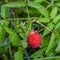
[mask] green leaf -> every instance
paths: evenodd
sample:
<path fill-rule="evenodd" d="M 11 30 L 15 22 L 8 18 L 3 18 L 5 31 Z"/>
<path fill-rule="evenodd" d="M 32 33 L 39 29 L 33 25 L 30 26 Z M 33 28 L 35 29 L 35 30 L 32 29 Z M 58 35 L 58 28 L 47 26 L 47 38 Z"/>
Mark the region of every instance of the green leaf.
<path fill-rule="evenodd" d="M 8 60 L 8 57 L 5 55 L 3 55 L 3 60 Z"/>
<path fill-rule="evenodd" d="M 33 1 L 37 3 L 41 3 L 45 0 L 35 0 Z"/>
<path fill-rule="evenodd" d="M 9 22 L 5 20 L 0 20 L 0 42 L 3 41 L 5 33 L 6 32 L 4 28 L 6 26 L 8 26 Z"/>
<path fill-rule="evenodd" d="M 55 58 L 57 59 L 53 59 L 56 60 L 60 60 L 60 58 Z"/>
<path fill-rule="evenodd" d="M 1 8 L 1 17 L 5 18 L 9 16 L 9 8 L 7 8 L 2 5 Z"/>
<path fill-rule="evenodd" d="M 49 23 L 48 25 L 47 23 L 47 28 L 50 28 L 48 29 L 52 30 L 54 26 L 53 23 Z M 51 32 L 47 29 L 46 28 L 43 33 L 43 36 L 45 36 Z"/>
<path fill-rule="evenodd" d="M 55 38 L 55 34 L 53 33 L 52 33 L 51 38 L 49 44 L 45 53 L 47 55 L 51 49 L 54 43 Z"/>
<path fill-rule="evenodd" d="M 21 32 L 20 31 L 19 36 L 23 38 L 22 39 L 26 40 L 27 39 L 26 34 L 27 33 L 23 33 Z"/>
<path fill-rule="evenodd" d="M 29 2 L 28 5 L 29 6 L 34 8 L 38 10 L 43 16 L 48 17 L 49 17 L 49 13 L 45 8 L 45 7 L 37 3 L 33 2 Z"/>
<path fill-rule="evenodd" d="M 3 41 L 5 33 L 5 31 L 3 27 L 1 25 L 0 28 L 0 42 Z"/>
<path fill-rule="evenodd" d="M 55 51 L 58 53 L 60 53 L 60 39 L 57 46 L 57 47 Z"/>
<path fill-rule="evenodd" d="M 28 46 L 28 43 L 24 41 L 22 43 L 22 47 L 25 48 Z"/>
<path fill-rule="evenodd" d="M 15 34 L 9 34 L 9 39 L 13 46 L 18 46 L 20 42 L 20 40 L 17 34 L 13 33 Z"/>
<path fill-rule="evenodd" d="M 15 46 L 19 45 L 20 39 L 17 34 L 13 31 L 14 30 L 8 27 L 4 27 L 7 33 L 9 33 L 9 39 L 13 46 Z"/>
<path fill-rule="evenodd" d="M 57 15 L 58 8 L 56 7 L 54 7 L 51 12 L 50 15 L 52 19 Z"/>
<path fill-rule="evenodd" d="M 57 24 L 56 23 L 60 20 L 60 15 L 58 15 L 53 19 L 53 23 Z"/>
<path fill-rule="evenodd" d="M 23 57 L 23 50 L 21 50 L 21 48 L 16 52 L 14 54 L 14 60 L 24 60 Z"/>
<path fill-rule="evenodd" d="M 60 7 L 60 1 L 59 3 L 55 3 L 56 6 Z"/>
<path fill-rule="evenodd" d="M 43 39 L 42 37 L 42 42 L 40 46 L 40 48 L 46 47 L 45 48 L 48 46 L 49 42 L 49 40 L 44 37 Z"/>
<path fill-rule="evenodd" d="M 2 6 L 7 7 L 25 7 L 25 3 L 23 2 L 12 2 L 8 3 Z"/>
<path fill-rule="evenodd" d="M 4 27 L 5 27 L 9 25 L 9 21 L 5 20 L 0 20 L 0 24 Z"/>
<path fill-rule="evenodd" d="M 46 8 L 47 9 L 51 8 L 53 6 L 50 4 L 48 4 Z"/>
<path fill-rule="evenodd" d="M 8 27 L 4 27 L 7 33 L 12 34 L 16 33 L 13 31 L 14 30 Z"/>
<path fill-rule="evenodd" d="M 47 23 L 51 20 L 49 18 L 45 17 L 41 18 L 38 18 L 39 21 L 43 23 Z"/>
<path fill-rule="evenodd" d="M 55 30 L 60 29 L 60 22 L 56 25 Z"/>
<path fill-rule="evenodd" d="M 49 54 L 48 52 L 47 57 L 54 57 L 55 56 L 55 52 L 51 50 L 50 52 L 49 50 Z"/>
<path fill-rule="evenodd" d="M 37 51 L 30 56 L 30 58 L 35 58 L 42 57 L 44 52 L 44 49 L 41 49 Z"/>
<path fill-rule="evenodd" d="M 57 38 L 59 41 L 60 37 L 60 32 L 57 28 L 56 30 L 54 30 L 56 36 L 56 40 Z"/>

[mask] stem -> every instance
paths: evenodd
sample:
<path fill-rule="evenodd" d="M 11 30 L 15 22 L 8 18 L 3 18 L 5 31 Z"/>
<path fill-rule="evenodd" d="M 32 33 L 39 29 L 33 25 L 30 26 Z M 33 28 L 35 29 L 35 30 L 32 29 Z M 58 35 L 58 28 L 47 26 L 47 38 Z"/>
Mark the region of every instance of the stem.
<path fill-rule="evenodd" d="M 31 25 L 31 21 L 28 8 L 27 5 L 28 2 L 25 0 L 26 9 L 27 11 L 28 19 L 27 23 L 28 21 L 29 26 L 27 30 L 28 33 L 29 29 L 32 30 L 30 29 Z M 30 59 L 26 50 L 25 48 L 24 52 L 27 59 L 27 60 L 31 60 Z"/>
<path fill-rule="evenodd" d="M 60 58 L 60 56 L 54 56 L 56 57 L 51 57 L 39 58 L 34 60 L 40 60 L 40 59 L 44 60 L 51 59 Z"/>
<path fill-rule="evenodd" d="M 11 21 L 12 19 L 12 21 L 17 20 L 28 20 L 30 18 L 10 18 L 6 19 L 0 19 L 1 20 L 7 20 Z M 31 17 L 30 20 L 34 18 L 38 18 L 36 17 Z"/>
<path fill-rule="evenodd" d="M 11 8 L 11 12 L 14 19 L 15 17 L 15 11 L 16 9 L 15 8 Z M 14 32 L 16 30 L 16 26 L 14 25 L 16 25 L 16 21 L 13 21 Z M 12 2 L 16 2 L 18 0 L 12 0 Z"/>
<path fill-rule="evenodd" d="M 27 59 L 27 60 L 31 60 L 30 59 L 26 50 L 25 48 L 24 53 L 25 51 L 25 55 Z"/>
<path fill-rule="evenodd" d="M 44 0 L 47 4 L 50 4 L 48 1 Z"/>
<path fill-rule="evenodd" d="M 8 2 L 8 0 L 5 0 L 5 2 Z"/>
<path fill-rule="evenodd" d="M 35 22 L 36 22 L 45 28 L 51 32 L 52 32 L 50 29 L 43 24 L 38 21 L 35 20 Z"/>
<path fill-rule="evenodd" d="M 25 0 L 25 2 L 27 13 L 29 20 L 30 20 L 29 10 L 28 9 L 27 5 L 27 1 Z"/>
<path fill-rule="evenodd" d="M 13 21 L 14 31 L 16 30 L 16 26 L 14 25 L 16 25 L 16 21 Z M 15 18 L 15 14 L 13 10 L 11 10 L 11 12 L 13 16 L 13 18 Z"/>
<path fill-rule="evenodd" d="M 11 60 L 13 60 L 11 48 L 10 44 L 9 46 L 9 52 Z"/>
<path fill-rule="evenodd" d="M 52 9 L 54 6 L 54 0 L 51 0 Z"/>
<path fill-rule="evenodd" d="M 27 21 L 29 25 L 28 29 L 26 30 L 28 31 L 26 32 L 31 31 L 31 23 L 32 25 L 29 13 L 29 8 L 28 10 L 27 4 L 29 1 L 28 2 L 25 0 L 25 3 L 27 12 L 28 18 L 30 20 Z"/>
<path fill-rule="evenodd" d="M 11 46 L 9 44 L 9 51 L 11 60 L 13 60 L 12 49 L 11 51 Z M 14 13 L 12 9 L 10 9 L 11 14 L 12 12 L 13 17 L 15 17 Z M 15 29 L 15 22 L 14 20 L 14 26 L 13 24 L 14 27 L 14 31 Z M 9 17 L 10 19 L 10 14 Z M 11 22 L 12 24 L 12 19 Z"/>

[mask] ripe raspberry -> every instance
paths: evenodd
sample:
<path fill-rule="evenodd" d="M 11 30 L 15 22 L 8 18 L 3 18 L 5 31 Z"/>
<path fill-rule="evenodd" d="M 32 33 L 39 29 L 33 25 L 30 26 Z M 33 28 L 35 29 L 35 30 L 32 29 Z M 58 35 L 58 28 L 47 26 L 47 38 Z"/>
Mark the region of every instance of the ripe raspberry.
<path fill-rule="evenodd" d="M 33 30 L 30 32 L 29 31 L 28 41 L 29 45 L 33 48 L 38 48 L 40 46 L 42 39 L 41 35 L 37 33 Z"/>

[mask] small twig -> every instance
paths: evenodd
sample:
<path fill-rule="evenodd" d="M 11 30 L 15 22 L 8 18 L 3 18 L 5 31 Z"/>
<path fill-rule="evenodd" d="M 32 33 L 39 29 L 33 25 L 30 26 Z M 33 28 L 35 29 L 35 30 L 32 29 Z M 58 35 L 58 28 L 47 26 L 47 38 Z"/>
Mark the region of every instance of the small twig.
<path fill-rule="evenodd" d="M 25 0 L 26 9 L 29 20 L 30 20 L 29 10 L 28 9 L 27 5 L 27 1 Z"/>
<path fill-rule="evenodd" d="M 40 59 L 44 60 L 51 59 L 60 58 L 60 56 L 56 56 L 54 57 L 50 57 L 38 58 L 34 60 L 40 60 Z"/>
<path fill-rule="evenodd" d="M 51 3 L 53 9 L 54 4 L 54 0 L 51 0 Z"/>
<path fill-rule="evenodd" d="M 10 21 L 13 20 L 11 21 L 16 20 L 25 20 L 29 19 L 29 18 L 7 18 L 9 19 L 0 19 L 1 20 L 8 20 Z M 36 18 L 38 17 L 29 17 L 31 18 L 30 19 Z"/>
<path fill-rule="evenodd" d="M 46 3 L 50 4 L 48 1 L 44 0 Z"/>
<path fill-rule="evenodd" d="M 24 50 L 27 60 L 31 60 L 30 59 L 26 50 L 27 49 Z"/>
<path fill-rule="evenodd" d="M 28 8 L 27 5 L 28 1 L 27 3 L 27 0 L 25 0 L 26 10 L 27 10 L 28 20 L 29 26 L 27 30 L 28 32 L 29 30 L 29 29 L 31 25 L 31 21 Z M 26 50 L 25 48 L 24 52 L 27 59 L 27 60 L 31 60 L 30 59 Z M 31 30 L 31 29 L 30 28 L 30 30 Z"/>
<path fill-rule="evenodd" d="M 43 24 L 38 21 L 34 20 L 36 22 L 42 26 L 47 29 L 51 32 L 52 32 L 51 29 L 50 29 Z"/>
<path fill-rule="evenodd" d="M 28 29 L 27 30 L 28 33 L 29 29 L 31 30 L 31 23 L 32 25 L 31 21 L 29 11 L 27 4 L 29 1 L 25 0 L 26 12 L 27 10 L 28 21 L 27 21 L 29 25 Z"/>
<path fill-rule="evenodd" d="M 9 44 L 9 52 L 11 60 L 13 60 L 12 51 L 11 50 L 11 46 Z"/>

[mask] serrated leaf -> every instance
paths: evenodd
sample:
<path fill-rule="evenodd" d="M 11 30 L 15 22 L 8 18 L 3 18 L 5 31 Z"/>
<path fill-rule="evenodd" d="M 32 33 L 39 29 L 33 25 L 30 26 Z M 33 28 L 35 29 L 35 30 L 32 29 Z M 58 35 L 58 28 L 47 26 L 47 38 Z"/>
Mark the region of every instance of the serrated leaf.
<path fill-rule="evenodd" d="M 60 31 L 58 31 L 57 29 L 54 31 L 57 39 L 60 39 Z M 57 32 L 56 33 L 56 31 L 57 31 Z"/>
<path fill-rule="evenodd" d="M 14 30 L 8 27 L 4 27 L 7 33 L 12 34 L 16 33 L 13 31 Z"/>
<path fill-rule="evenodd" d="M 35 0 L 33 1 L 37 3 L 41 3 L 45 0 Z"/>
<path fill-rule="evenodd" d="M 1 25 L 0 28 L 0 42 L 3 41 L 5 33 L 5 31 L 3 27 Z"/>
<path fill-rule="evenodd" d="M 35 58 L 42 57 L 44 52 L 44 49 L 41 49 L 37 51 L 30 56 L 30 58 Z"/>
<path fill-rule="evenodd" d="M 9 34 L 9 39 L 13 46 L 18 46 L 20 42 L 20 40 L 17 34 Z"/>
<path fill-rule="evenodd" d="M 57 59 L 53 59 L 56 60 L 60 60 L 60 58 L 55 58 Z"/>
<path fill-rule="evenodd" d="M 60 53 L 60 39 L 57 46 L 57 47 L 55 51 L 58 53 Z"/>
<path fill-rule="evenodd" d="M 25 48 L 27 47 L 28 43 L 23 41 L 22 43 L 22 47 Z"/>
<path fill-rule="evenodd" d="M 42 38 L 42 42 L 40 46 L 40 48 L 47 47 L 49 43 L 49 40 L 45 38 Z"/>
<path fill-rule="evenodd" d="M 56 23 L 60 20 L 60 15 L 58 15 L 53 19 L 53 23 L 57 24 Z"/>
<path fill-rule="evenodd" d="M 19 49 L 18 51 L 14 53 L 14 60 L 24 60 L 23 57 L 23 50 Z"/>
<path fill-rule="evenodd" d="M 57 15 L 58 8 L 56 7 L 54 7 L 51 12 L 50 15 L 52 19 Z"/>
<path fill-rule="evenodd" d="M 7 33 L 9 33 L 9 39 L 13 46 L 14 46 L 17 45 L 15 46 L 19 45 L 20 39 L 17 34 L 13 31 L 14 30 L 8 27 L 4 27 Z"/>
<path fill-rule="evenodd" d="M 7 22 L 9 21 L 0 20 L 0 42 L 3 41 L 5 33 L 6 32 L 4 28 L 6 25 L 7 27 L 9 23 Z"/>
<path fill-rule="evenodd" d="M 45 9 L 45 7 L 37 3 L 33 2 L 29 2 L 28 5 L 29 6 L 37 9 L 43 16 L 48 17 L 49 16 L 49 12 Z"/>
<path fill-rule="evenodd" d="M 60 29 L 60 22 L 56 25 L 55 30 Z"/>
<path fill-rule="evenodd" d="M 9 25 L 9 21 L 5 20 L 0 20 L 0 24 L 4 27 Z"/>
<path fill-rule="evenodd" d="M 55 52 L 51 51 L 49 51 L 49 54 L 48 52 L 47 57 L 51 57 L 55 56 Z"/>
<path fill-rule="evenodd" d="M 49 23 L 48 25 L 47 23 L 47 28 L 50 28 L 48 29 L 52 30 L 54 26 L 53 23 Z M 43 33 L 43 36 L 45 36 L 51 32 L 47 29 L 46 28 Z"/>
<path fill-rule="evenodd" d="M 47 5 L 46 9 L 50 8 L 52 5 L 50 4 L 48 5 Z"/>
<path fill-rule="evenodd" d="M 26 38 L 27 38 L 25 33 L 20 32 L 19 35 L 21 38 L 22 36 L 22 39 L 26 40 Z"/>
<path fill-rule="evenodd" d="M 42 18 L 38 18 L 38 22 L 39 21 L 43 23 L 48 23 L 50 20 L 50 18 L 44 17 Z"/>
<path fill-rule="evenodd" d="M 5 55 L 3 55 L 3 60 L 8 60 L 8 57 Z"/>
<path fill-rule="evenodd" d="M 59 3 L 55 3 L 55 5 L 58 5 L 56 6 L 60 7 L 60 1 Z"/>
<path fill-rule="evenodd" d="M 48 53 L 51 49 L 54 43 L 55 38 L 55 34 L 53 33 L 52 32 L 51 38 L 49 44 L 45 53 L 47 56 Z"/>
<path fill-rule="evenodd" d="M 23 2 L 12 2 L 8 3 L 2 6 L 7 7 L 24 7 L 25 5 L 25 3 Z"/>
<path fill-rule="evenodd" d="M 9 16 L 9 8 L 7 8 L 2 5 L 1 8 L 1 17 L 5 18 Z"/>

